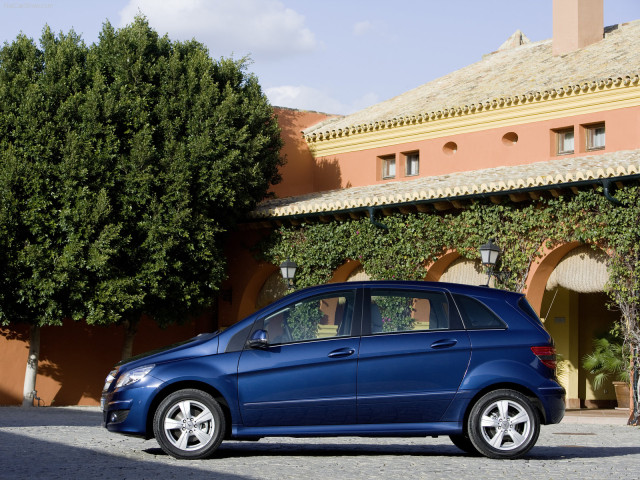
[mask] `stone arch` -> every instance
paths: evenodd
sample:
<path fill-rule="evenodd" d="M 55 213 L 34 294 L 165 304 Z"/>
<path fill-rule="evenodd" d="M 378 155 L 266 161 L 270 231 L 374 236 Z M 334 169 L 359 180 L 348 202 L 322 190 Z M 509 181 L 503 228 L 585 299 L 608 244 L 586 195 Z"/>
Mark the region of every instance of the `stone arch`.
<path fill-rule="evenodd" d="M 245 318 L 256 310 L 256 304 L 261 291 L 265 284 L 268 278 L 279 271 L 278 267 L 272 264 L 266 262 L 262 262 L 258 266 L 243 291 L 239 305 L 238 316 L 239 319 Z"/>
<path fill-rule="evenodd" d="M 425 279 L 427 281 L 433 281 L 435 282 L 440 281 L 441 277 L 447 269 L 454 261 L 460 257 L 460 254 L 455 250 L 449 250 L 435 261 L 431 264 L 427 266 L 427 273 Z"/>
<path fill-rule="evenodd" d="M 529 302 L 536 312 L 540 315 L 541 313 L 542 302 L 548 280 L 551 274 L 563 257 L 572 250 L 580 246 L 581 242 L 572 242 L 553 245 L 549 249 L 544 241 L 538 252 L 543 256 L 532 263 L 525 284 L 523 291 L 526 295 Z"/>
<path fill-rule="evenodd" d="M 607 384 L 600 390 L 593 390 L 593 375 L 582 368 L 582 358 L 592 350 L 593 338 L 605 334 L 617 320 L 618 314 L 606 308 L 608 299 L 604 291 L 604 286 L 608 280 L 606 252 L 578 242 L 559 244 L 546 248 L 546 241 L 540 251 L 544 256 L 533 264 L 527 279 L 527 297 L 534 308 L 538 311 L 548 332 L 553 336 L 557 351 L 561 355 L 557 375 L 567 392 L 566 400 L 568 408 L 595 408 L 615 406 L 615 397 L 612 384 Z"/>
<path fill-rule="evenodd" d="M 487 276 L 479 260 L 473 260 L 460 256 L 451 262 L 438 281 L 464 284 L 469 285 L 482 285 L 486 284 Z"/>
<path fill-rule="evenodd" d="M 362 268 L 362 264 L 358 261 L 349 259 L 335 270 L 329 283 L 334 283 L 343 282 L 347 281 L 354 271 L 358 269 L 358 268 Z"/>

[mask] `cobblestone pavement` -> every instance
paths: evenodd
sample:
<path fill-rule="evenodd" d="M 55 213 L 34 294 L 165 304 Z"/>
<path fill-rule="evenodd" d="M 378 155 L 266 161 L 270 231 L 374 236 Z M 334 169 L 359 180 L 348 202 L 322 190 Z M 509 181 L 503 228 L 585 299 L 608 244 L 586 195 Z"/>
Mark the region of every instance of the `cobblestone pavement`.
<path fill-rule="evenodd" d="M 502 478 L 571 479 L 640 479 L 640 429 L 626 426 L 565 423 L 543 427 L 537 444 L 523 460 L 503 461 L 469 456 L 453 446 L 447 437 L 403 439 L 334 438 L 314 439 L 273 438 L 252 442 L 224 442 L 214 459 L 195 461 L 178 461 L 164 454 L 155 442 L 110 433 L 100 426 L 101 414 L 97 408 L 79 407 L 22 409 L 18 407 L 0 407 L 0 479 L 151 479 L 198 478 L 235 480 L 246 479 L 361 479 L 368 478 L 399 479 L 498 479 Z"/>

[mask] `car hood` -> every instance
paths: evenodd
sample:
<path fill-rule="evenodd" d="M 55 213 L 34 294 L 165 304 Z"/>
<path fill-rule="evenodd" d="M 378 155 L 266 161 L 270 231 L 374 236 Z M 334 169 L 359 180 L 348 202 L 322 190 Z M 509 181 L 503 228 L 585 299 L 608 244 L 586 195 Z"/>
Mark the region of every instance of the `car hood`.
<path fill-rule="evenodd" d="M 121 371 L 128 370 L 144 365 L 174 361 L 199 356 L 216 354 L 218 349 L 218 337 L 219 331 L 214 333 L 202 334 L 187 340 L 154 350 L 140 354 L 120 362 L 116 365 Z"/>

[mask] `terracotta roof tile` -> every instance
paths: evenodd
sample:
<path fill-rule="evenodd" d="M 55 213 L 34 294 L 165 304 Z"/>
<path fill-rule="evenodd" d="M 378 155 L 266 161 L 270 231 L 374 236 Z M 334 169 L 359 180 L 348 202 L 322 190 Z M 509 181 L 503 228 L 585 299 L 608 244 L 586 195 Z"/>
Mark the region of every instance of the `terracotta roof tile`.
<path fill-rule="evenodd" d="M 547 92 L 579 88 L 594 82 L 615 82 L 617 78 L 633 77 L 640 72 L 640 19 L 614 28 L 609 27 L 603 40 L 571 53 L 553 57 L 551 40 L 524 44 L 489 54 L 480 61 L 425 84 L 398 96 L 350 115 L 325 121 L 306 129 L 303 133 L 309 135 L 355 127 L 383 122 L 392 124 L 401 119 L 421 116 L 440 111 L 467 111 L 471 105 L 486 104 L 520 96 L 536 98 Z"/>
<path fill-rule="evenodd" d="M 640 150 L 628 150 L 577 157 L 562 158 L 525 165 L 507 166 L 392 182 L 381 184 L 335 190 L 279 199 L 273 199 L 262 202 L 250 215 L 254 218 L 274 218 L 296 215 L 328 213 L 355 208 L 390 205 L 423 201 L 433 201 L 480 194 L 500 193 L 521 189 L 558 185 L 567 183 L 635 175 L 640 174 Z"/>

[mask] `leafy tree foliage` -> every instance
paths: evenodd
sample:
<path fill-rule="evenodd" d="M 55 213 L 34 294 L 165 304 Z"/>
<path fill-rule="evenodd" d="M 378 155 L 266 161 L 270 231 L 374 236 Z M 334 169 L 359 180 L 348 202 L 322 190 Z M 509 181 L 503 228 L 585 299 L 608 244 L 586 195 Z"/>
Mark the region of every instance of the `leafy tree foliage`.
<path fill-rule="evenodd" d="M 279 181 L 281 139 L 274 114 L 255 77 L 246 72 L 246 61 L 213 60 L 204 46 L 195 41 L 175 42 L 152 31 L 145 19 L 139 16 L 131 25 L 117 30 L 106 22 L 97 43 L 87 47 L 75 33 L 55 35 L 46 27 L 39 46 L 23 35 L 0 50 L 0 322 L 4 325 L 22 322 L 35 326 L 60 324 L 64 318 L 85 319 L 90 324 L 126 323 L 130 336 L 122 356 L 130 355 L 131 339 L 140 316 L 146 313 L 161 325 L 177 322 L 211 305 L 226 269 L 221 245 L 225 232 L 266 194 L 270 184 Z M 32 358 L 37 366 L 37 350 Z"/>

